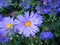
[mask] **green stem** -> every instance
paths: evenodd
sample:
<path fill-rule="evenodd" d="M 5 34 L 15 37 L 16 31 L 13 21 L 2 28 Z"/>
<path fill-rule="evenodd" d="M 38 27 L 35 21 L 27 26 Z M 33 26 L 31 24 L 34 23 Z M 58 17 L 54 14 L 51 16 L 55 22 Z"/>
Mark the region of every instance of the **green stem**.
<path fill-rule="evenodd" d="M 33 42 L 33 41 L 32 37 L 29 38 L 31 39 L 30 42 L 31 40 L 30 45 L 34 45 Z"/>
<path fill-rule="evenodd" d="M 50 45 L 49 44 L 47 40 L 45 41 L 46 45 Z"/>

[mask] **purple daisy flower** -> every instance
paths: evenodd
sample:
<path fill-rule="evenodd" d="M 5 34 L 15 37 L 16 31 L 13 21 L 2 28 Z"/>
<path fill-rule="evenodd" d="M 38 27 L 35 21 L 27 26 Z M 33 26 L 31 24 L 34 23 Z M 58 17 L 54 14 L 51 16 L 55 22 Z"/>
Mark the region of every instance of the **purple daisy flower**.
<path fill-rule="evenodd" d="M 45 32 L 41 32 L 40 36 L 41 40 L 45 40 L 52 39 L 53 38 L 53 34 L 49 31 Z"/>
<path fill-rule="evenodd" d="M 9 38 L 4 34 L 0 33 L 0 42 L 1 42 L 5 43 L 8 42 Z"/>
<path fill-rule="evenodd" d="M 36 13 L 31 12 L 29 16 L 29 12 L 25 12 L 24 16 L 21 15 L 17 16 L 17 19 L 19 20 L 15 20 L 16 27 L 15 25 L 16 29 L 20 32 L 17 33 L 22 34 L 25 36 L 28 37 L 31 35 L 32 36 L 36 35 L 34 34 L 37 33 L 39 30 L 38 26 L 40 26 L 43 21 L 41 20 L 43 20 L 42 16 L 41 16 Z"/>
<path fill-rule="evenodd" d="M 2 21 L 0 21 L 0 32 L 3 32 L 1 33 L 6 34 L 10 32 L 11 31 L 12 31 L 14 23 L 13 18 L 7 17 L 5 17 L 5 19 L 4 17 Z"/>

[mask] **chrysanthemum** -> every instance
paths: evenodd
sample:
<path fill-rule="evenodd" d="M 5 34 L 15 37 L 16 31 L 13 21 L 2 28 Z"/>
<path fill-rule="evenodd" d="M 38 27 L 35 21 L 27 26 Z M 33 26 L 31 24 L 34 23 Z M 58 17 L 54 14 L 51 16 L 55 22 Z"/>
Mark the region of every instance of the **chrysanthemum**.
<path fill-rule="evenodd" d="M 41 40 L 46 40 L 54 38 L 53 37 L 53 36 L 52 32 L 48 31 L 46 32 L 41 32 L 40 36 Z"/>
<path fill-rule="evenodd" d="M 6 17 L 4 18 L 3 19 L 0 23 L 0 32 L 3 32 L 1 33 L 6 34 L 13 29 L 14 22 L 13 19 L 14 18 Z"/>
<path fill-rule="evenodd" d="M 39 30 L 38 26 L 40 26 L 43 21 L 41 20 L 43 19 L 42 16 L 41 16 L 36 13 L 31 12 L 29 16 L 29 12 L 25 12 L 24 16 L 21 15 L 17 16 L 17 19 L 19 20 L 15 20 L 17 30 L 19 31 L 19 34 L 23 34 L 24 36 L 29 37 L 31 35 L 35 35 L 35 32 L 36 34 Z"/>

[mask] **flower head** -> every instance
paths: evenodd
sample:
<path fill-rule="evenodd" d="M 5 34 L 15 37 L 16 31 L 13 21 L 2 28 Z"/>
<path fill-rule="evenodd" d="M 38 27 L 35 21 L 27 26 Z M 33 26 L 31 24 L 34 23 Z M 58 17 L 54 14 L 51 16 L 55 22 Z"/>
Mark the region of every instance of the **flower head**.
<path fill-rule="evenodd" d="M 11 6 L 9 4 L 7 7 L 6 5 L 6 10 L 10 10 L 11 8 Z"/>
<path fill-rule="evenodd" d="M 39 3 L 45 5 L 46 5 L 50 4 L 50 0 L 39 0 Z"/>
<path fill-rule="evenodd" d="M 3 32 L 1 33 L 6 34 L 13 29 L 14 22 L 13 19 L 14 18 L 6 17 L 4 18 L 3 19 L 0 23 L 0 32 Z"/>
<path fill-rule="evenodd" d="M 28 4 L 24 6 L 25 11 L 26 10 L 30 8 L 30 5 Z"/>
<path fill-rule="evenodd" d="M 42 7 L 41 14 L 47 14 L 51 12 L 52 6 L 50 5 L 45 5 Z"/>
<path fill-rule="evenodd" d="M 3 7 L 5 2 L 3 1 L 5 0 L 0 0 L 0 8 L 2 8 Z"/>
<path fill-rule="evenodd" d="M 53 38 L 53 34 L 49 31 L 47 32 L 41 32 L 40 36 L 41 40 L 45 40 L 52 39 Z"/>
<path fill-rule="evenodd" d="M 35 10 L 38 10 L 36 11 L 40 10 L 40 6 L 37 5 L 35 8 Z"/>
<path fill-rule="evenodd" d="M 36 34 L 39 30 L 38 26 L 40 26 L 43 21 L 41 20 L 43 19 L 42 16 L 41 16 L 36 13 L 31 12 L 29 16 L 29 12 L 25 12 L 25 15 L 23 16 L 21 15 L 17 16 L 17 19 L 19 20 L 15 20 L 15 22 L 16 26 L 15 26 L 19 32 L 19 34 L 23 34 L 24 36 L 29 37 L 31 35 L 35 35 L 35 32 Z"/>
<path fill-rule="evenodd" d="M 6 43 L 7 41 L 8 43 L 9 38 L 5 35 L 2 33 L 0 33 L 0 42 Z"/>

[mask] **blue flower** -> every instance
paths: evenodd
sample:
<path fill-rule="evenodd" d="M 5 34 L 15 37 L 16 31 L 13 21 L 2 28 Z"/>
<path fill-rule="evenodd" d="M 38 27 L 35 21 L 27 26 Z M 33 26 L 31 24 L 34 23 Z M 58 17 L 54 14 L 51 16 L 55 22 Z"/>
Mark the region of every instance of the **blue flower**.
<path fill-rule="evenodd" d="M 29 12 L 25 12 L 24 16 L 21 15 L 17 16 L 17 19 L 19 20 L 15 20 L 16 27 L 15 25 L 16 29 L 20 32 L 17 33 L 22 34 L 27 37 L 29 37 L 31 35 L 35 35 L 35 32 L 36 34 L 39 30 L 38 26 L 40 26 L 43 21 L 41 20 L 43 20 L 42 16 L 41 16 L 36 13 L 31 12 L 29 16 Z"/>
<path fill-rule="evenodd" d="M 11 0 L 9 1 L 10 0 L 5 1 L 7 0 L 0 0 L 0 8 L 8 6 L 11 2 Z"/>
<path fill-rule="evenodd" d="M 51 3 L 51 5 L 54 9 L 58 7 L 59 7 L 60 3 L 60 0 L 52 0 L 54 1 L 51 0 L 50 5 Z"/>
<path fill-rule="evenodd" d="M 60 7 L 57 8 L 53 11 L 56 11 L 56 13 L 60 12 Z"/>
<path fill-rule="evenodd" d="M 46 14 L 50 13 L 52 8 L 51 5 L 44 5 L 41 10 L 41 14 Z"/>
<path fill-rule="evenodd" d="M 45 32 L 41 32 L 40 34 L 40 38 L 41 40 L 45 40 L 52 39 L 53 38 L 53 34 L 49 31 Z"/>
<path fill-rule="evenodd" d="M 23 6 L 25 5 L 25 2 L 20 2 L 20 5 Z"/>
<path fill-rule="evenodd" d="M 5 34 L 1 33 L 0 33 L 0 42 L 6 43 L 6 41 L 7 43 L 9 39 Z"/>
<path fill-rule="evenodd" d="M 60 12 L 60 6 L 57 11 Z"/>
<path fill-rule="evenodd" d="M 21 6 L 26 10 L 30 8 L 30 0 L 25 0 L 21 2 L 20 1 Z"/>
<path fill-rule="evenodd" d="M 28 5 L 25 5 L 24 8 L 26 10 L 30 8 L 30 7 L 29 3 Z"/>
<path fill-rule="evenodd" d="M 45 5 L 46 5 L 50 4 L 50 0 L 39 0 L 39 3 Z"/>
<path fill-rule="evenodd" d="M 43 4 L 44 0 L 39 0 L 39 3 L 42 4 Z"/>
<path fill-rule="evenodd" d="M 0 8 L 2 8 L 5 4 L 4 0 L 0 0 Z"/>
<path fill-rule="evenodd" d="M 0 32 L 4 33 L 2 34 L 7 34 L 11 31 L 12 31 L 14 25 L 14 21 L 13 18 L 7 17 L 6 17 L 1 20 L 3 21 L 0 21 Z M 10 34 L 11 34 L 11 33 L 10 32 Z"/>
<path fill-rule="evenodd" d="M 10 10 L 11 8 L 11 6 L 9 4 L 7 7 L 6 5 L 6 10 Z"/>
<path fill-rule="evenodd" d="M 59 7 L 54 9 L 48 14 L 56 16 L 59 11 L 60 13 L 60 8 Z"/>
<path fill-rule="evenodd" d="M 56 16 L 58 12 L 54 11 L 52 11 L 48 14 L 51 15 Z"/>
<path fill-rule="evenodd" d="M 40 10 L 40 6 L 37 5 L 35 8 L 35 10 L 38 10 L 36 11 Z"/>

